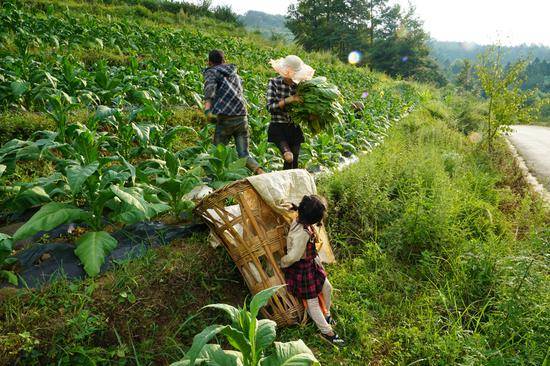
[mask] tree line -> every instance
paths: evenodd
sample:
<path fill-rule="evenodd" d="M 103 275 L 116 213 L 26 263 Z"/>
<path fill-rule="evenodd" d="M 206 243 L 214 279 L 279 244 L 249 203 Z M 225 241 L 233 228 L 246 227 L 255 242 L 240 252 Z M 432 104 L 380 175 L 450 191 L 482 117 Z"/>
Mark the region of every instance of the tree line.
<path fill-rule="evenodd" d="M 351 51 L 359 51 L 364 56 L 359 63 L 383 72 L 393 77 L 401 77 L 442 85 L 446 84 L 446 80 L 437 63 L 430 55 L 429 36 L 425 31 L 422 23 L 415 14 L 415 10 L 412 6 L 405 10 L 397 4 L 390 4 L 389 0 L 301 0 L 289 7 L 286 24 L 295 36 L 295 41 L 309 51 L 327 50 L 337 55 L 345 61 Z"/>

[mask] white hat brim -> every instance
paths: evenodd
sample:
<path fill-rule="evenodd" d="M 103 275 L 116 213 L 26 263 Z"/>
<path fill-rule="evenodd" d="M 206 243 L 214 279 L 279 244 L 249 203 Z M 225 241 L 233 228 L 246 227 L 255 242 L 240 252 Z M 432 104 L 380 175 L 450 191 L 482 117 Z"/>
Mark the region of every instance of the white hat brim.
<path fill-rule="evenodd" d="M 284 57 L 276 60 L 270 60 L 270 64 L 277 73 L 286 78 L 291 78 L 296 84 L 302 81 L 309 80 L 314 76 L 315 70 L 310 66 L 304 63 L 301 64 L 299 69 L 295 70 L 287 67 L 284 61 Z"/>

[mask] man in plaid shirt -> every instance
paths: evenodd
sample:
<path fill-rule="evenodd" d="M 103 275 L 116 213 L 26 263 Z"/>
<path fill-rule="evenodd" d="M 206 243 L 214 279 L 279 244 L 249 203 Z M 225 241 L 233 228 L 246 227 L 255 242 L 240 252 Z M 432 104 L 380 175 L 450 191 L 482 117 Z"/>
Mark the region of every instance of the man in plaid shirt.
<path fill-rule="evenodd" d="M 242 80 L 237 73 L 237 69 L 235 65 L 225 63 L 224 53 L 219 50 L 214 50 L 209 53 L 208 67 L 204 70 L 203 75 L 205 80 L 204 85 L 205 111 L 207 116 L 216 115 L 216 127 L 214 137 L 214 145 L 222 144 L 226 145 L 232 137 L 234 137 L 238 155 L 247 158 L 247 167 L 252 171 L 256 173 L 263 173 L 256 160 L 250 156 L 248 149 L 249 141 L 249 137 L 246 104 L 243 94 Z"/>

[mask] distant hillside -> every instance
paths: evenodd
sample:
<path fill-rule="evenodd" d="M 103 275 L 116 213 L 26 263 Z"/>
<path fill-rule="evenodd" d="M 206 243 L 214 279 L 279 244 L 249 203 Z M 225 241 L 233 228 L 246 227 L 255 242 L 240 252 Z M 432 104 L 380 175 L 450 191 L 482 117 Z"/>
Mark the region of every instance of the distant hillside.
<path fill-rule="evenodd" d="M 445 68 L 450 66 L 458 60 L 467 59 L 476 60 L 478 54 L 484 52 L 489 46 L 465 42 L 452 42 L 433 40 L 430 43 L 433 57 Z M 288 39 L 292 39 L 293 35 L 285 25 L 285 16 L 270 14 L 264 12 L 251 10 L 238 18 L 247 28 L 260 31 L 264 35 L 270 38 L 272 34 L 278 34 L 283 35 Z M 504 47 L 504 57 L 503 61 L 506 63 L 514 61 L 520 58 L 525 58 L 530 57 L 550 61 L 550 47 L 531 45 L 520 45 L 522 46 Z"/>
<path fill-rule="evenodd" d="M 482 53 L 490 46 L 464 42 L 448 42 L 433 40 L 430 43 L 433 57 L 444 66 L 449 66 L 458 60 L 469 59 L 473 61 L 477 59 L 478 54 Z M 506 63 L 515 61 L 521 58 L 530 58 L 550 61 L 550 47 L 534 45 L 519 45 L 521 46 L 503 47 L 503 62 Z"/>
<path fill-rule="evenodd" d="M 254 10 L 251 10 L 238 18 L 248 29 L 258 31 L 268 38 L 270 38 L 274 35 L 279 35 L 288 40 L 292 40 L 293 36 L 289 29 L 285 25 L 285 17 L 282 15 L 276 15 Z"/>

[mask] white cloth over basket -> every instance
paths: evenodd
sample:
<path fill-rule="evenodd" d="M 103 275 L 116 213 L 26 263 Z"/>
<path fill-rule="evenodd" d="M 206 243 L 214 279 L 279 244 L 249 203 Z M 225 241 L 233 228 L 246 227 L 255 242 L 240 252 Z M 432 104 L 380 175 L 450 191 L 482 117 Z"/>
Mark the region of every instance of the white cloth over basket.
<path fill-rule="evenodd" d="M 317 194 L 317 190 L 314 179 L 306 170 L 300 169 L 293 169 L 263 174 L 250 177 L 247 179 L 262 198 L 268 205 L 278 213 L 286 217 L 291 217 L 290 213 L 284 205 L 289 202 L 298 205 L 301 201 L 304 195 L 308 195 Z"/>
<path fill-rule="evenodd" d="M 313 176 L 303 169 L 294 169 L 279 171 L 248 177 L 247 179 L 262 198 L 270 207 L 289 221 L 294 219 L 295 213 L 289 211 L 285 204 L 291 203 L 298 205 L 305 195 L 317 194 L 317 189 Z M 319 255 L 323 263 L 332 263 L 336 261 L 325 229 L 321 228 L 317 233 L 323 245 L 319 248 Z"/>
<path fill-rule="evenodd" d="M 306 170 L 300 169 L 279 171 L 248 177 L 247 179 L 262 198 L 270 207 L 289 221 L 293 219 L 294 215 L 284 204 L 292 203 L 298 205 L 305 195 L 317 194 L 317 190 L 314 179 Z M 335 262 L 335 258 L 329 243 L 328 237 L 325 230 L 316 230 L 323 244 L 319 250 L 319 255 L 323 263 L 331 263 Z M 211 232 L 209 238 L 209 242 L 212 247 L 217 247 L 221 244 L 217 236 Z M 224 208 L 230 213 L 234 215 L 240 215 L 240 209 L 238 205 L 235 205 Z M 238 224 L 234 227 L 238 233 L 242 234 L 243 230 L 242 225 Z M 211 208 L 209 211 L 215 219 L 219 216 Z M 217 219 L 222 223 L 221 218 Z"/>

